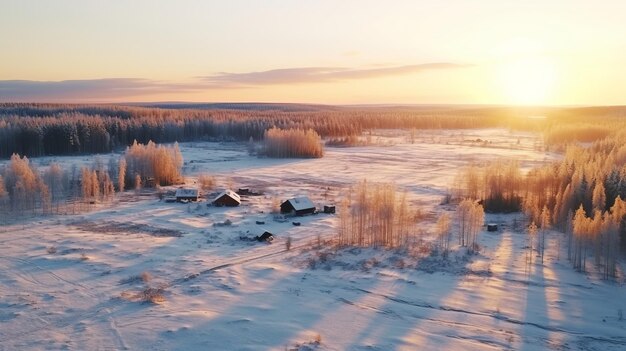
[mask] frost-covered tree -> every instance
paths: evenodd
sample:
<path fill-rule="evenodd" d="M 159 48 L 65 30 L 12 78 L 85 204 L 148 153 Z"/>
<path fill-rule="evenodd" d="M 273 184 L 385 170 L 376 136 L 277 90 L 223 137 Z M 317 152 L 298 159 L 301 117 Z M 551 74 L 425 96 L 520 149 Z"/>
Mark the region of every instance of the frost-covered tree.
<path fill-rule="evenodd" d="M 540 219 L 540 226 L 538 246 L 538 250 L 541 260 L 542 265 L 544 261 L 545 250 L 546 246 L 546 235 L 551 226 L 551 215 L 549 210 L 545 204 L 541 212 Z"/>
<path fill-rule="evenodd" d="M 484 165 L 480 165 L 473 164 L 464 168 L 457 174 L 455 182 L 455 196 L 459 199 L 468 199 L 481 200 L 484 205 L 484 209 L 489 212 L 515 212 L 520 210 L 522 200 L 523 178 L 519 169 L 519 164 L 515 161 L 509 161 L 497 160 Z"/>
<path fill-rule="evenodd" d="M 385 247 L 400 247 L 406 245 L 410 234 L 414 228 L 414 218 L 411 207 L 407 202 L 404 194 L 398 199 L 394 184 L 371 184 L 365 180 L 358 183 L 350 193 L 354 192 L 354 196 L 350 195 L 342 201 L 340 208 L 339 242 L 345 245 Z"/>
<path fill-rule="evenodd" d="M 135 175 L 134 188 L 136 193 L 139 193 L 142 187 L 142 180 L 140 175 L 138 174 Z"/>
<path fill-rule="evenodd" d="M 477 242 L 478 235 L 484 223 L 484 207 L 474 200 L 467 199 L 460 202 L 456 211 L 459 229 L 459 244 L 462 246 L 468 246 L 470 252 L 476 251 L 478 247 Z"/>
<path fill-rule="evenodd" d="M 198 177 L 198 183 L 203 191 L 210 191 L 214 189 L 216 185 L 216 181 L 214 177 L 208 174 L 200 174 Z M 231 188 L 232 190 L 232 187 L 228 187 Z"/>
<path fill-rule="evenodd" d="M 0 175 L 0 214 L 7 211 L 7 205 L 9 201 L 9 198 L 2 175 Z"/>
<path fill-rule="evenodd" d="M 82 197 L 84 201 L 89 203 L 95 201 L 99 195 L 99 187 L 96 174 L 90 168 L 86 167 L 81 167 L 81 180 Z"/>
<path fill-rule="evenodd" d="M 158 145 L 150 141 L 145 145 L 139 143 L 135 141 L 126 151 L 123 157 L 126 163 L 125 172 L 125 176 L 139 175 L 143 183 L 152 178 L 157 185 L 170 185 L 178 183 L 182 181 L 182 173 L 183 158 L 177 143 L 172 146 L 168 146 Z M 134 179 L 127 179 L 127 183 L 133 184 Z"/>
<path fill-rule="evenodd" d="M 591 220 L 586 215 L 582 204 L 581 204 L 575 214 L 573 220 L 573 250 L 572 259 L 574 268 L 581 271 L 585 271 L 585 262 L 587 251 L 587 242 L 590 235 L 589 233 L 591 229 Z"/>
<path fill-rule="evenodd" d="M 9 163 L 5 167 L 3 176 L 4 176 L 5 187 L 9 194 L 12 211 L 35 210 L 38 200 L 41 201 L 40 192 L 42 184 L 39 174 L 36 168 L 32 165 L 27 157 L 21 157 L 17 154 L 13 154 L 10 159 Z"/>
<path fill-rule="evenodd" d="M 287 158 L 294 157 L 309 157 L 318 158 L 323 156 L 323 144 L 318 133 L 311 129 L 304 130 L 298 129 L 287 129 L 271 128 L 266 131 L 264 135 L 264 155 L 271 157 Z"/>
<path fill-rule="evenodd" d="M 534 221 L 528 226 L 527 230 L 528 236 L 528 243 L 527 247 L 528 249 L 526 257 L 527 264 L 530 265 L 528 266 L 532 265 L 534 253 L 534 249 L 538 230 L 538 228 Z"/>
<path fill-rule="evenodd" d="M 120 192 L 124 192 L 125 188 L 126 176 L 126 159 L 122 156 L 119 161 L 118 174 L 118 191 Z"/>
<path fill-rule="evenodd" d="M 8 193 L 6 190 L 5 184 L 2 175 L 0 175 L 0 198 L 2 198 L 8 195 Z"/>
<path fill-rule="evenodd" d="M 619 252 L 619 236 L 620 230 L 624 225 L 624 220 L 626 216 L 626 203 L 618 196 L 614 201 L 606 220 L 603 232 L 604 240 L 603 254 L 604 258 L 604 275 L 606 279 L 617 276 L 617 263 Z"/>
<path fill-rule="evenodd" d="M 437 236 L 439 240 L 439 245 L 441 249 L 443 257 L 447 257 L 450 248 L 451 234 L 451 224 L 450 217 L 446 212 L 438 218 L 436 226 Z"/>
<path fill-rule="evenodd" d="M 606 199 L 605 188 L 602 181 L 598 181 L 594 188 L 592 195 L 592 206 L 594 210 L 605 211 L 606 207 Z"/>
<path fill-rule="evenodd" d="M 115 191 L 114 183 L 113 182 L 108 172 L 104 172 L 99 175 L 98 180 L 100 183 L 100 187 L 102 190 L 102 195 L 103 199 L 108 200 L 114 195 Z"/>
<path fill-rule="evenodd" d="M 60 202 L 66 198 L 67 198 L 67 179 L 66 175 L 64 171 L 60 165 L 56 163 L 52 163 L 44 173 L 43 178 L 44 182 L 48 189 L 51 202 L 51 205 L 56 207 L 57 212 L 58 211 Z"/>

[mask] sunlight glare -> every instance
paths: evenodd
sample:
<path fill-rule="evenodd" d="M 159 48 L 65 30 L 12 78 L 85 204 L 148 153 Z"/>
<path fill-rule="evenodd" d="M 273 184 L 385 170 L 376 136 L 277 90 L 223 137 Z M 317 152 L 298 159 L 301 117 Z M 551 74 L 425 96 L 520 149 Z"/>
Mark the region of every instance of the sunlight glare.
<path fill-rule="evenodd" d="M 556 65 L 550 59 L 541 57 L 528 57 L 506 61 L 499 66 L 498 73 L 499 87 L 507 102 L 518 105 L 532 105 L 547 104 L 554 91 L 556 80 Z"/>

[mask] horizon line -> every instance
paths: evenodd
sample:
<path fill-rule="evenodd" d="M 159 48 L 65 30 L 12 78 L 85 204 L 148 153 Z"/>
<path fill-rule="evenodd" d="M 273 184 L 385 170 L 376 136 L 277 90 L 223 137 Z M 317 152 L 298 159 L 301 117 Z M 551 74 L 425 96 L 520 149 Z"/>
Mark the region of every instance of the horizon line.
<path fill-rule="evenodd" d="M 384 102 L 378 103 L 333 103 L 311 102 L 291 102 L 269 101 L 186 101 L 182 100 L 162 101 L 87 101 L 83 102 L 77 101 L 67 101 L 63 102 L 55 101 L 24 101 L 0 101 L 0 104 L 31 104 L 54 105 L 107 105 L 134 106 L 149 107 L 147 105 L 172 104 L 175 105 L 201 105 L 205 104 L 226 105 L 230 104 L 235 105 L 293 105 L 324 106 L 333 107 L 489 107 L 528 108 L 576 108 L 599 107 L 626 107 L 626 102 L 622 104 L 547 104 L 543 105 L 521 104 L 491 103 L 391 103 Z"/>

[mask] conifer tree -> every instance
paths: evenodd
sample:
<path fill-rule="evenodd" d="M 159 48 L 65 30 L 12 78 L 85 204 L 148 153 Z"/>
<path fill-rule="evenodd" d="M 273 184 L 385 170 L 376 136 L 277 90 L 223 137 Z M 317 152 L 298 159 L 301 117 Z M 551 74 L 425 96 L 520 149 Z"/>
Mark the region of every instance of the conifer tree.
<path fill-rule="evenodd" d="M 605 211 L 606 207 L 606 199 L 605 188 L 603 184 L 604 183 L 600 181 L 599 180 L 594 188 L 592 196 L 592 205 L 594 210 Z"/>

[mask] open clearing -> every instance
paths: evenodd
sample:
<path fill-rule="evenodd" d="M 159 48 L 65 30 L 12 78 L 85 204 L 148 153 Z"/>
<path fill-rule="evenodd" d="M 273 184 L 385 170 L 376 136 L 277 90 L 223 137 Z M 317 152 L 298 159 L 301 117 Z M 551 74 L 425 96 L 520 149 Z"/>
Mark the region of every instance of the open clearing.
<path fill-rule="evenodd" d="M 202 171 L 214 175 L 222 188 L 229 185 L 263 191 L 264 195 L 246 197 L 240 208 L 206 207 L 207 200 L 194 204 L 164 203 L 153 197 L 127 193 L 110 204 L 97 205 L 92 211 L 73 216 L 54 216 L 14 223 L 0 228 L 0 350 L 138 350 L 397 350 L 626 350 L 626 300 L 615 298 L 625 293 L 623 273 L 617 282 L 602 281 L 595 273 L 576 274 L 567 260 L 561 233 L 550 232 L 545 263 L 525 264 L 526 235 L 519 215 L 487 215 L 486 222 L 500 223 L 500 231 L 480 233 L 481 254 L 468 257 L 460 250 L 446 263 L 438 257 L 414 258 L 393 250 L 316 248 L 317 242 L 333 237 L 338 220 L 335 215 L 318 214 L 301 218 L 302 226 L 272 221 L 271 203 L 301 194 L 310 196 L 318 207 L 335 203 L 359 180 L 394 182 L 425 215 L 417 230 L 427 242 L 437 214 L 455 208 L 439 205 L 459 168 L 471 162 L 481 162 L 502 158 L 519 160 L 525 169 L 559 156 L 535 150 L 539 142 L 534 135 L 494 130 L 438 131 L 420 133 L 412 144 L 400 132 L 380 131 L 372 137 L 372 145 L 348 148 L 327 148 L 323 159 L 259 159 L 248 155 L 245 143 L 181 143 L 189 183 Z M 260 235 L 265 229 L 277 235 L 272 245 L 242 241 L 239 237 Z M 53 160 L 67 164 L 91 163 L 92 157 L 58 157 L 32 160 L 43 165 Z M 147 287 L 158 290 L 157 303 L 141 302 Z M 294 240 L 290 252 L 284 248 L 287 236 Z"/>

